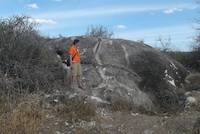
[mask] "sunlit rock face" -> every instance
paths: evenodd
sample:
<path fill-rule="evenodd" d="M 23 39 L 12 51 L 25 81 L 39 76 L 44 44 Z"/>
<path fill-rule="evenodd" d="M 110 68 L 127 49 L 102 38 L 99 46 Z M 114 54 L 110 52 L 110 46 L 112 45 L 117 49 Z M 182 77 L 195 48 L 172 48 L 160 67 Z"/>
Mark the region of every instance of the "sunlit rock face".
<path fill-rule="evenodd" d="M 86 85 L 87 94 L 91 99 L 100 103 L 106 103 L 110 104 L 116 101 L 125 101 L 130 104 L 136 107 L 140 107 L 152 111 L 160 110 L 164 111 L 175 110 L 180 107 L 179 98 L 177 94 L 177 88 L 179 88 L 184 81 L 184 79 L 187 74 L 187 72 L 182 65 L 168 57 L 164 55 L 160 52 L 149 46 L 145 44 L 140 43 L 131 41 L 119 39 L 101 39 L 89 37 L 71 37 L 67 38 L 52 39 L 48 41 L 49 48 L 56 51 L 57 50 L 66 51 L 72 42 L 74 38 L 80 39 L 80 47 L 83 76 L 82 78 Z"/>

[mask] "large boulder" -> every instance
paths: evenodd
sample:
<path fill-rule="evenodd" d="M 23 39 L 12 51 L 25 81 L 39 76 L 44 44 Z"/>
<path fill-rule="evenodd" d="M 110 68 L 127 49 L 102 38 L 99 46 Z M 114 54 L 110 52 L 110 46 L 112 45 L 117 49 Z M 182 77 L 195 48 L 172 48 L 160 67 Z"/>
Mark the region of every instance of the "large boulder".
<path fill-rule="evenodd" d="M 75 38 L 80 39 L 80 49 L 82 60 L 81 59 L 83 74 L 83 79 L 86 83 L 88 95 L 93 99 L 100 102 L 105 103 L 113 103 L 120 100 L 125 101 L 130 104 L 136 107 L 145 108 L 143 109 L 153 111 L 158 110 L 163 112 L 168 111 L 177 110 L 179 107 L 179 97 L 177 94 L 177 90 L 182 84 L 187 73 L 185 69 L 182 65 L 170 58 L 166 56 L 157 50 L 148 45 L 136 42 L 126 40 L 118 39 L 101 39 L 89 37 L 71 37 L 67 38 L 61 38 L 49 40 L 48 43 L 48 47 L 54 50 L 59 50 L 66 51 L 69 46 Z"/>

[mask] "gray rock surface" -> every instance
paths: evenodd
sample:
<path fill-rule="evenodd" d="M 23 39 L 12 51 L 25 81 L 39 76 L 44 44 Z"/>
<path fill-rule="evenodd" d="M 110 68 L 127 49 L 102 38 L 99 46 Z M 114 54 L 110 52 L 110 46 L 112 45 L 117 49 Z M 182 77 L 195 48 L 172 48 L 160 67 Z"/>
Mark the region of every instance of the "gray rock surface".
<path fill-rule="evenodd" d="M 200 132 L 200 118 L 197 118 L 197 119 L 194 125 L 193 129 L 192 134 L 199 134 Z"/>
<path fill-rule="evenodd" d="M 179 107 L 179 98 L 177 94 L 177 88 L 179 88 L 184 81 L 184 79 L 187 74 L 187 72 L 182 65 L 175 61 L 164 55 L 160 52 L 147 45 L 136 42 L 126 40 L 116 39 L 100 39 L 89 37 L 72 37 L 68 38 L 64 38 L 54 39 L 48 41 L 49 48 L 53 50 L 58 50 L 66 51 L 69 46 L 72 42 L 74 38 L 80 39 L 80 44 L 81 59 L 83 74 L 83 80 L 86 84 L 86 94 L 92 98 L 99 102 L 104 102 L 113 103 L 118 100 L 126 101 L 136 107 L 141 107 L 149 111 L 153 111 L 157 110 L 168 111 L 177 110 Z"/>
<path fill-rule="evenodd" d="M 200 90 L 200 73 L 192 73 L 188 75 L 185 79 L 185 89 L 188 91 L 196 90 Z"/>

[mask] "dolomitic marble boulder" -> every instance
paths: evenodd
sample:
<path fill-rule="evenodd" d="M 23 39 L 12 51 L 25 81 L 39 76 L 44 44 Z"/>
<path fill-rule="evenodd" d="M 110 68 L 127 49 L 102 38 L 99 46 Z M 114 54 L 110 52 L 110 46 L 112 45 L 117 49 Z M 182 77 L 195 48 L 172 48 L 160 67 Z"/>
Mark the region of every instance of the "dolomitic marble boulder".
<path fill-rule="evenodd" d="M 177 92 L 177 89 L 181 86 L 187 73 L 185 69 L 182 65 L 161 53 L 148 45 L 132 41 L 125 40 L 119 39 L 101 39 L 90 37 L 85 37 L 77 37 L 61 38 L 48 40 L 48 47 L 52 50 L 57 50 L 66 51 L 66 50 L 75 38 L 80 39 L 80 49 L 82 60 L 81 59 L 83 75 L 83 80 L 86 84 L 87 95 L 90 96 L 91 99 L 100 103 L 106 103 L 108 104 L 113 103 L 116 101 L 124 101 L 136 107 L 144 108 L 144 109 L 152 111 L 160 110 L 165 111 L 170 111 L 178 109 L 181 106 Z"/>

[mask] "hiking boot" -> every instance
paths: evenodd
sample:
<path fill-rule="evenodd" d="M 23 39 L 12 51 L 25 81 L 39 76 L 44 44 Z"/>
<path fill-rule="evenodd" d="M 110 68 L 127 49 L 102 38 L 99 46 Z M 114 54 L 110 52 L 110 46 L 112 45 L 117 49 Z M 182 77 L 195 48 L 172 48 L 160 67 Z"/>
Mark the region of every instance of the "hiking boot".
<path fill-rule="evenodd" d="M 78 88 L 83 89 L 84 89 L 84 86 L 83 85 L 79 83 L 78 86 Z"/>
<path fill-rule="evenodd" d="M 83 89 L 84 89 L 82 85 L 79 85 L 78 88 Z"/>

